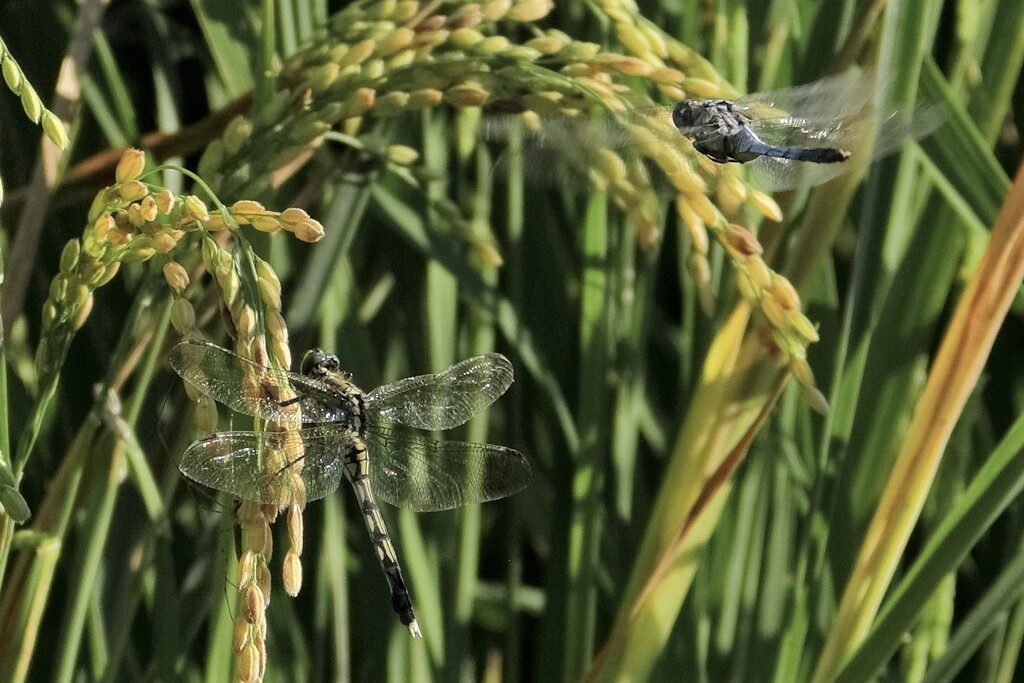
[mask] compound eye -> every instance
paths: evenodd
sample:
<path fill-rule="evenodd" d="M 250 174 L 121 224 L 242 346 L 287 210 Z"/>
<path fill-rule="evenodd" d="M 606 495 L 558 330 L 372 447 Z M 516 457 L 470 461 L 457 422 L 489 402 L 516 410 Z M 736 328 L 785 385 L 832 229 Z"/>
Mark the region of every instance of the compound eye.
<path fill-rule="evenodd" d="M 672 112 L 672 120 L 674 125 L 678 128 L 684 128 L 692 126 L 694 122 L 696 108 L 692 100 L 683 100 L 675 105 Z"/>
<path fill-rule="evenodd" d="M 343 379 L 348 382 L 351 382 L 353 378 L 353 375 L 351 371 L 346 370 L 341 373 Z"/>
<path fill-rule="evenodd" d="M 326 355 L 319 347 L 306 352 L 300 366 L 300 373 L 307 376 L 311 376 L 317 372 L 319 367 L 323 364 Z"/>

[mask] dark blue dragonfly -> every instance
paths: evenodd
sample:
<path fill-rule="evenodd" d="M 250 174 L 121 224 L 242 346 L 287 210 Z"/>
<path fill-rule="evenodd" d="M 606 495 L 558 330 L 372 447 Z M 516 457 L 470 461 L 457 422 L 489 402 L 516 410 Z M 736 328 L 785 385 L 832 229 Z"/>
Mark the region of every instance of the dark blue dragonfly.
<path fill-rule="evenodd" d="M 942 119 L 935 107 L 920 104 L 910 111 L 884 109 L 876 105 L 876 98 L 885 87 L 873 69 L 853 70 L 808 84 L 777 91 L 756 93 L 735 99 L 688 99 L 676 104 L 671 111 L 672 123 L 679 133 L 691 140 L 696 151 L 719 163 L 739 162 L 746 165 L 754 182 L 767 190 L 783 190 L 823 183 L 849 170 L 848 161 L 860 158 L 870 161 L 892 153 L 908 140 L 926 138 L 938 125 Z"/>
<path fill-rule="evenodd" d="M 533 139 L 536 145 L 585 168 L 591 166 L 594 148 L 604 147 L 615 150 L 649 146 L 652 133 L 657 145 L 692 145 L 693 149 L 716 163 L 742 163 L 750 179 L 763 190 L 776 191 L 819 185 L 846 172 L 859 161 L 872 161 L 893 152 L 908 140 L 924 138 L 942 122 L 936 107 L 917 105 L 910 112 L 876 106 L 876 95 L 885 89 L 874 70 L 853 70 L 805 85 L 730 99 L 687 99 L 668 107 L 643 108 L 595 117 L 541 117 Z M 504 123 L 487 122 L 489 130 L 503 135 Z"/>

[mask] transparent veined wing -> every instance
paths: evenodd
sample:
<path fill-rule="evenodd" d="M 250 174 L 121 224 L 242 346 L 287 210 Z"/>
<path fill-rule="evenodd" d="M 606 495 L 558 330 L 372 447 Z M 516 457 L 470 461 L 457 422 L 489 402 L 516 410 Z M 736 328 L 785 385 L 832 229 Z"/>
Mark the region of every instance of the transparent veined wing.
<path fill-rule="evenodd" d="M 513 368 L 508 359 L 497 353 L 489 353 L 462 361 L 439 373 L 411 377 L 379 387 L 367 395 L 365 405 L 367 413 L 373 417 L 419 429 L 432 430 L 445 430 L 463 424 L 471 417 L 491 404 L 506 391 L 513 381 Z"/>
<path fill-rule="evenodd" d="M 782 148 L 832 147 L 850 152 L 852 160 L 866 163 L 883 157 L 895 151 L 910 139 L 922 139 L 934 131 L 941 123 L 943 116 L 938 107 L 922 101 L 909 110 L 877 108 L 875 98 L 889 86 L 879 80 L 875 69 L 851 70 L 801 86 L 744 96 L 736 100 L 736 105 L 751 121 L 753 129 L 766 144 Z M 820 184 L 847 172 L 853 164 L 811 164 L 785 159 L 762 157 L 747 164 L 752 180 L 767 190 L 781 190 Z"/>
<path fill-rule="evenodd" d="M 438 511 L 503 498 L 522 490 L 532 479 L 530 466 L 522 454 L 513 449 L 497 445 L 434 440 L 424 435 L 378 426 L 371 426 L 366 434 L 371 486 L 377 498 L 393 505 L 419 511 Z"/>
<path fill-rule="evenodd" d="M 211 434 L 192 443 L 181 458 L 178 469 L 189 478 L 207 487 L 228 493 L 240 499 L 281 506 L 290 503 L 297 485 L 296 478 L 301 479 L 304 500 L 310 501 L 322 498 L 336 490 L 344 474 L 343 452 L 351 446 L 351 433 L 339 424 L 281 432 L 228 431 Z"/>
<path fill-rule="evenodd" d="M 757 187 L 770 192 L 791 190 L 800 187 L 813 187 L 824 183 L 850 171 L 849 163 L 817 164 L 787 159 L 762 156 L 744 165 L 748 168 L 749 178 Z"/>
<path fill-rule="evenodd" d="M 878 84 L 874 69 L 858 69 L 854 68 L 833 76 L 823 78 L 807 84 L 776 90 L 752 93 L 733 99 L 738 108 L 752 118 L 765 119 L 782 119 L 789 118 L 796 122 L 803 121 L 813 126 L 826 125 L 831 121 L 857 116 L 867 107 L 871 107 Z"/>
<path fill-rule="evenodd" d="M 208 396 L 237 412 L 276 421 L 333 422 L 346 419 L 348 414 L 338 414 L 335 391 L 321 383 L 298 374 L 261 366 L 214 344 L 200 341 L 186 341 L 176 345 L 169 353 L 169 364 L 184 380 Z"/>
<path fill-rule="evenodd" d="M 671 125 L 671 107 L 653 106 L 653 102 L 646 102 L 642 109 L 613 112 L 594 102 L 589 102 L 590 109 L 574 115 L 553 113 L 540 116 L 499 114 L 484 116 L 480 124 L 482 138 L 501 143 L 509 142 L 511 131 L 516 131 L 521 141 L 522 162 L 516 171 L 531 185 L 583 191 L 592 184 L 604 188 L 626 180 L 636 188 L 634 200 L 651 202 L 651 213 L 657 213 L 655 191 L 666 183 L 664 174 L 647 172 L 652 165 L 668 166 L 689 163 L 684 154 L 690 143 Z M 494 172 L 499 175 L 508 173 L 509 157 L 502 151 L 496 159 Z"/>
<path fill-rule="evenodd" d="M 803 186 L 814 186 L 828 181 L 856 167 L 884 157 L 896 151 L 909 141 L 926 137 L 940 125 L 942 116 L 938 109 L 924 104 L 908 116 L 898 111 L 890 112 L 883 116 L 866 115 L 801 127 L 791 120 L 762 120 L 753 128 L 766 143 L 776 147 L 829 147 L 850 152 L 850 163 L 819 164 L 762 156 L 746 164 L 750 179 L 765 190 L 785 190 Z"/>
<path fill-rule="evenodd" d="M 529 116 L 502 114 L 484 116 L 480 123 L 480 133 L 485 139 L 505 142 L 515 133 L 524 134 L 530 149 L 550 150 L 554 154 L 586 154 L 587 148 L 602 147 L 621 149 L 637 146 L 639 142 L 631 129 L 631 124 L 640 123 L 645 114 L 659 117 L 671 113 L 671 107 L 660 106 L 628 111 L 618 114 L 600 110 L 595 106 L 594 111 L 585 114 L 569 115 Z M 665 138 L 672 137 L 673 130 L 669 128 L 661 131 Z M 660 121 L 669 122 L 666 117 Z"/>

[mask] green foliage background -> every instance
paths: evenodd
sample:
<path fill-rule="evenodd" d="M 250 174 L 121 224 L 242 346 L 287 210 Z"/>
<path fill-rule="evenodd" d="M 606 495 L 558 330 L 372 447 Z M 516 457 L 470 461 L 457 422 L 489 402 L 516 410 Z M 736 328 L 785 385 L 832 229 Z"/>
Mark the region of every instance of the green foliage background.
<path fill-rule="evenodd" d="M 528 70 L 513 48 L 551 28 L 624 54 L 622 18 L 649 23 L 693 52 L 685 75 L 736 94 L 809 82 L 856 62 L 875 63 L 904 105 L 918 92 L 946 112 L 938 132 L 901 155 L 806 194 L 777 196 L 785 217 L 779 224 L 740 212 L 765 249 L 764 261 L 794 284 L 821 338 L 806 354 L 831 410 L 815 414 L 795 381 L 775 396 L 781 373 L 762 314 L 748 314 L 724 231 L 713 227 L 706 290 L 693 283 L 695 244 L 662 191 L 653 240 L 570 160 L 560 174 L 518 151 L 517 139 L 478 145 L 472 113 L 443 103 L 420 111 L 370 112 L 354 138 L 332 134 L 280 184 L 270 182 L 299 133 L 296 118 L 269 133 L 243 164 L 197 156 L 231 118 L 205 129 L 185 126 L 233 106 L 267 117 L 289 58 L 338 42 L 324 29 L 342 5 L 318 0 L 117 2 L 103 13 L 60 172 L 64 182 L 42 198 L 30 184 L 41 146 L 23 93 L 0 97 L 0 172 L 5 190 L 0 216 L 8 282 L 17 270 L 28 284 L 20 318 L 6 317 L 2 502 L 13 517 L 21 494 L 34 516 L 18 526 L 5 517 L 0 560 L 0 676 L 5 680 L 229 680 L 234 672 L 231 625 L 236 613 L 232 500 L 188 486 L 174 462 L 194 436 L 189 402 L 161 359 L 175 337 L 161 257 L 126 264 L 95 296 L 65 354 L 36 353 L 49 328 L 39 325 L 67 242 L 82 235 L 94 193 L 114 181 L 108 151 L 135 145 L 202 176 L 226 203 L 253 198 L 276 210 L 300 205 L 324 225 L 326 236 L 315 246 L 245 229 L 251 246 L 279 275 L 292 354 L 316 344 L 335 351 L 365 389 L 493 349 L 512 358 L 518 381 L 493 409 L 454 436 L 515 446 L 535 466 L 534 484 L 510 500 L 429 516 L 385 509 L 426 637 L 414 641 L 396 620 L 348 490 L 306 508 L 302 593 L 293 600 L 278 588 L 279 551 L 267 619 L 267 680 L 775 680 L 1014 681 L 1024 638 L 1022 512 L 1022 310 L 1019 276 L 1005 281 L 1011 311 L 985 320 L 998 334 L 979 381 L 962 367 L 946 391 L 967 397 L 950 440 L 934 453 L 935 478 L 923 471 L 902 488 L 928 495 L 920 518 L 905 504 L 907 538 L 881 538 L 897 564 L 874 574 L 880 607 L 848 614 L 838 608 L 900 449 L 923 435 L 912 419 L 943 340 L 968 279 L 976 270 L 1001 207 L 1021 197 L 1009 182 L 1019 164 L 1024 5 L 1019 2 L 696 1 L 560 3 L 545 17 L 488 23 L 485 31 L 513 41 L 486 58 L 495 91 L 523 95 L 559 82 L 556 71 Z M 0 39 L 37 92 L 50 94 L 72 29 L 98 2 L 0 5 Z M 189 293 L 204 333 L 230 347 L 214 281 L 199 274 Z M 10 252 L 28 206 L 44 212 L 34 250 Z M 197 192 L 188 176 L 166 168 L 159 181 L 177 194 Z M 361 2 L 368 16 L 386 16 L 402 2 Z M 195 267 L 199 249 L 183 242 L 171 256 Z M 462 3 L 423 3 L 421 9 L 449 13 Z M 643 585 L 665 575 L 671 578 L 643 600 Z M 632 85 L 669 104 L 638 76 Z"/>

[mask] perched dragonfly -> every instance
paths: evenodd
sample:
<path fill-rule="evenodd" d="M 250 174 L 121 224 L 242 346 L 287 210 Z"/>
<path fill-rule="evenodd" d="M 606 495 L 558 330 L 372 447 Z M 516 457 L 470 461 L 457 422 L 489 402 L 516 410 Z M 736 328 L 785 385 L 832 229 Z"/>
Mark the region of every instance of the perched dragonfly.
<path fill-rule="evenodd" d="M 170 366 L 189 384 L 235 411 L 292 427 L 282 431 L 233 431 L 213 433 L 190 444 L 178 466 L 185 475 L 199 483 L 249 501 L 282 506 L 296 498 L 314 501 L 335 491 L 344 476 L 352 485 L 377 557 L 389 584 L 393 609 L 415 637 L 421 635 L 407 587 L 376 499 L 418 511 L 437 511 L 506 497 L 524 488 L 531 479 L 531 468 L 522 454 L 504 446 L 436 440 L 395 425 L 424 430 L 446 430 L 462 424 L 502 396 L 513 381 L 513 369 L 507 358 L 494 352 L 464 360 L 439 373 L 410 377 L 365 393 L 354 384 L 350 374 L 340 370 L 338 357 L 315 348 L 304 355 L 300 374 L 264 367 L 213 344 L 186 340 L 170 350 Z"/>
<path fill-rule="evenodd" d="M 875 160 L 896 150 L 907 140 L 927 137 L 942 120 L 935 107 L 919 105 L 910 112 L 878 109 L 875 105 L 875 91 L 880 89 L 876 72 L 869 70 L 853 70 L 804 85 L 771 92 L 755 93 L 734 99 L 686 99 L 671 106 L 639 109 L 593 118 L 541 118 L 541 129 L 532 139 L 537 146 L 550 149 L 555 154 L 585 166 L 593 149 L 600 146 L 616 149 L 643 146 L 636 133 L 637 125 L 654 134 L 660 144 L 679 145 L 684 137 L 690 140 L 695 151 L 718 163 L 743 163 L 753 181 L 765 190 L 776 191 L 821 184 L 849 170 L 851 159 Z M 487 127 L 501 137 L 505 124 L 488 122 Z"/>

